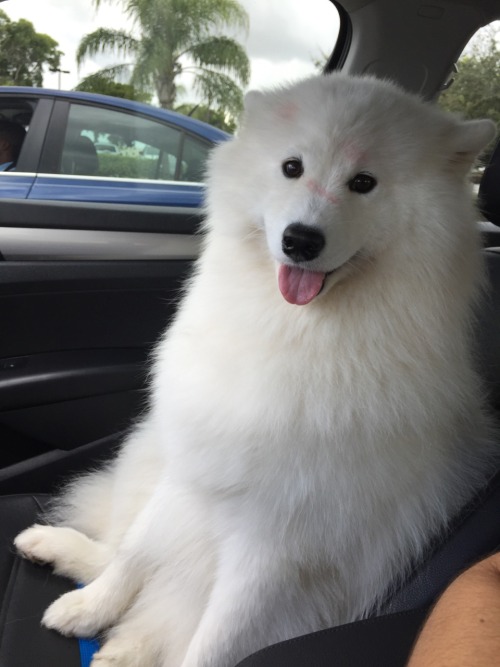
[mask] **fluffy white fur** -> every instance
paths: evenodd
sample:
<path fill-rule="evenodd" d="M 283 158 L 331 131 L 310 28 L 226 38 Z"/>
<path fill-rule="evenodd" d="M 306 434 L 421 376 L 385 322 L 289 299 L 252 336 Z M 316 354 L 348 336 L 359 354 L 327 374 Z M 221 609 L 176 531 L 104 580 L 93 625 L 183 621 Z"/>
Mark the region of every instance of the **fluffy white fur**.
<path fill-rule="evenodd" d="M 111 628 L 93 663 L 96 667 L 231 667 L 248 654 L 270 643 L 362 617 L 377 606 L 430 540 L 487 476 L 492 456 L 490 426 L 470 352 L 471 309 L 482 288 L 483 273 L 471 194 L 466 176 L 476 154 L 492 139 L 495 130 L 489 121 L 462 122 L 383 81 L 332 74 L 264 94 L 250 93 L 238 136 L 215 150 L 210 166 L 205 247 L 175 320 L 156 349 L 150 409 L 109 467 L 76 480 L 59 502 L 54 526 L 33 526 L 17 536 L 16 545 L 22 556 L 54 564 L 55 571 L 89 584 L 60 598 L 45 612 L 44 624 L 65 634 L 90 635 Z M 292 262 L 282 252 L 283 229 L 297 220 L 322 231 L 327 242 L 319 257 L 303 266 L 327 274 L 323 291 L 305 306 L 289 304 L 278 291 L 278 265 Z M 359 172 L 373 174 L 378 185 L 366 195 L 351 191 L 347 184 Z M 305 173 L 293 180 L 282 175 L 282 163 L 290 157 L 301 158 Z"/>

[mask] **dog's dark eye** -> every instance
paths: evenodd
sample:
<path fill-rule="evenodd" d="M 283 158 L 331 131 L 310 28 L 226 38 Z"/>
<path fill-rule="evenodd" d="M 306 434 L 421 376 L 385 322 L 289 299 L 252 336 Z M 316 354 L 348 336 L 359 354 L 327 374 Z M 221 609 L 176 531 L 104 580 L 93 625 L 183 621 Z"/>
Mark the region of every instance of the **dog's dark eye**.
<path fill-rule="evenodd" d="M 351 191 L 356 193 L 365 194 L 371 191 L 377 184 L 377 182 L 375 178 L 369 174 L 365 173 L 360 173 L 355 176 L 348 182 L 348 186 Z"/>
<path fill-rule="evenodd" d="M 300 178 L 304 172 L 303 162 L 298 158 L 290 158 L 282 163 L 282 171 L 285 177 L 292 179 Z"/>

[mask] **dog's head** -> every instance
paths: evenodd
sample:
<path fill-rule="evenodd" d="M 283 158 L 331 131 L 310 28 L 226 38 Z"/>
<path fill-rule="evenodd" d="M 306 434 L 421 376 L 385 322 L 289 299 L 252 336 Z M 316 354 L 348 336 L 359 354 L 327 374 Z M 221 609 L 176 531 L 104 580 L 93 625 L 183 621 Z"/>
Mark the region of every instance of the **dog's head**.
<path fill-rule="evenodd" d="M 279 287 L 285 299 L 294 304 L 305 305 L 347 276 L 366 260 L 373 261 L 390 244 L 402 238 L 409 238 L 437 217 L 430 213 L 433 205 L 438 211 L 442 198 L 457 199 L 465 192 L 465 177 L 476 155 L 495 135 L 495 127 L 490 121 L 462 121 L 402 91 L 392 84 L 369 77 L 355 77 L 334 74 L 311 78 L 287 88 L 265 93 L 251 92 L 246 96 L 244 113 L 238 135 L 230 142 L 216 151 L 209 180 L 209 205 L 224 233 L 247 235 L 256 229 L 264 232 L 270 254 L 276 263 Z"/>

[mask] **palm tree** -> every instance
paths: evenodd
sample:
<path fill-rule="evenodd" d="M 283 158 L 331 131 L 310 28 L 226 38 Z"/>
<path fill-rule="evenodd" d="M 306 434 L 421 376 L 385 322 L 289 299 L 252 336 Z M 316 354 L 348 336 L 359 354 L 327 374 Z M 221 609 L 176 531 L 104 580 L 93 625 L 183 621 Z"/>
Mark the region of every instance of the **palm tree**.
<path fill-rule="evenodd" d="M 242 103 L 242 87 L 248 84 L 250 73 L 249 60 L 243 47 L 235 40 L 222 34 L 222 28 L 248 29 L 248 16 L 237 0 L 109 0 L 123 5 L 126 14 L 133 20 L 137 35 L 108 28 L 101 28 L 83 37 L 76 52 L 79 66 L 86 57 L 106 52 L 113 52 L 131 61 L 105 68 L 90 76 L 104 76 L 110 79 L 129 73 L 131 84 L 143 90 L 155 91 L 162 108 L 173 108 L 178 90 L 178 78 L 180 74 L 191 72 L 194 76 L 194 89 L 208 106 L 214 105 L 235 114 L 240 111 Z M 96 7 L 100 6 L 102 0 L 93 0 Z"/>

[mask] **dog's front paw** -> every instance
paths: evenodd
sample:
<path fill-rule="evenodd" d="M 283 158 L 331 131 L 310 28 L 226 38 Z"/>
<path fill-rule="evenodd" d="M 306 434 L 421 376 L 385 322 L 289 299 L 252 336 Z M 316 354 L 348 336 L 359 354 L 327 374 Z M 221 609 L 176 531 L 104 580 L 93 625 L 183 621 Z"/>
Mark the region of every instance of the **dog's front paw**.
<path fill-rule="evenodd" d="M 14 541 L 14 545 L 21 556 L 33 562 L 45 564 L 54 562 L 56 555 L 53 547 L 54 539 L 57 534 L 58 528 L 44 525 L 34 524 L 34 525 L 18 534 Z"/>
<path fill-rule="evenodd" d="M 52 604 L 46 611 L 42 619 L 42 625 L 50 629 L 57 630 L 62 634 L 67 636 L 92 637 L 103 629 L 104 625 L 101 621 L 96 606 L 87 594 L 86 589 L 81 589 L 70 592 L 63 595 Z"/>
<path fill-rule="evenodd" d="M 111 639 L 95 654 L 91 663 L 91 667 L 152 667 L 153 662 L 149 660 L 147 651 L 140 650 L 144 648 L 140 642 L 136 643 L 129 641 L 118 641 Z"/>

